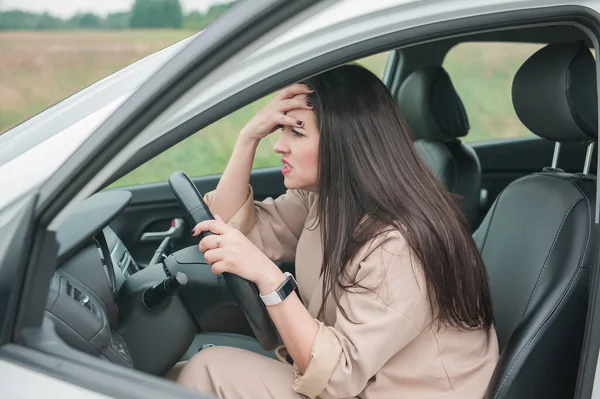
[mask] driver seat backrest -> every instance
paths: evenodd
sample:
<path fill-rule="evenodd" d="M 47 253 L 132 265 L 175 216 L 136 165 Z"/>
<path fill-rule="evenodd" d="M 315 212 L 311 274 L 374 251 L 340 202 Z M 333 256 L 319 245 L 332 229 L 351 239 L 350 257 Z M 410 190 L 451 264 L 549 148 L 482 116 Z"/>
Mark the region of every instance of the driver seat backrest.
<path fill-rule="evenodd" d="M 466 110 L 446 70 L 441 66 L 428 66 L 414 71 L 404 80 L 398 91 L 397 98 L 398 106 L 415 136 L 415 148 L 428 167 L 448 191 L 459 196 L 459 204 L 463 213 L 473 230 L 480 222 L 480 212 L 481 168 L 478 156 L 471 147 L 462 143 L 459 138 L 468 134 L 470 128 Z"/>
<path fill-rule="evenodd" d="M 588 300 L 588 282 L 593 254 L 593 232 L 596 180 L 592 175 L 580 173 L 566 173 L 558 169 L 545 168 L 542 172 L 529 175 L 510 183 L 497 198 L 474 236 L 489 274 L 494 310 L 495 323 L 501 354 L 484 398 L 573 398 L 585 327 Z M 513 104 L 519 118 L 534 134 L 558 143 L 575 142 L 594 143 L 597 138 L 597 107 L 595 61 L 589 49 L 582 43 L 549 44 L 531 56 L 521 67 L 514 78 L 512 90 Z"/>

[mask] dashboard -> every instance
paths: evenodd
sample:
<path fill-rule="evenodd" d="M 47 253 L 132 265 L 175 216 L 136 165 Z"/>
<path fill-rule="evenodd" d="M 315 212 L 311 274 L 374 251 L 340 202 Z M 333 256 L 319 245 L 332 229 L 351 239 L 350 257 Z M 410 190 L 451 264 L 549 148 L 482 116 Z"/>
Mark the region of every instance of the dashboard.
<path fill-rule="evenodd" d="M 109 360 L 133 368 L 133 361 L 122 336 L 115 330 L 119 318 L 116 300 L 118 289 L 117 276 L 123 276 L 122 271 L 115 267 L 105 240 L 104 233 L 100 233 L 56 270 L 52 279 L 45 314 L 54 322 L 58 335 L 70 346 L 83 352 Z"/>
<path fill-rule="evenodd" d="M 51 281 L 46 307 L 45 317 L 51 321 L 58 336 L 71 349 L 118 364 L 156 375 L 163 375 L 184 357 L 197 352 L 195 337 L 200 332 L 233 333 L 254 336 L 253 331 L 223 276 L 214 274 L 195 244 L 162 256 L 155 256 L 149 265 L 138 263 L 117 233 L 119 224 L 129 216 L 124 214 L 132 198 L 130 191 L 111 190 L 98 193 L 85 200 L 66 218 L 55 233 L 58 244 L 57 265 Z M 157 248 L 156 255 L 170 246 L 163 241 Z M 179 285 L 175 292 L 171 288 L 176 279 Z M 177 212 L 171 217 L 182 217 Z"/>
<path fill-rule="evenodd" d="M 171 274 L 163 264 L 151 265 L 145 268 L 140 268 L 122 241 L 109 225 L 125 208 L 131 200 L 131 193 L 124 191 L 99 192 L 85 201 L 60 226 L 56 235 L 59 244 L 57 268 L 52 278 L 46 304 L 46 317 L 52 321 L 59 337 L 71 348 L 128 367 L 132 367 L 155 374 L 164 373 L 178 361 L 188 348 L 198 329 L 197 324 L 187 307 L 178 295 L 164 297 L 165 306 L 158 310 L 149 310 L 144 303 L 145 292 L 161 284 Z M 176 336 L 178 340 L 166 341 L 167 336 Z"/>

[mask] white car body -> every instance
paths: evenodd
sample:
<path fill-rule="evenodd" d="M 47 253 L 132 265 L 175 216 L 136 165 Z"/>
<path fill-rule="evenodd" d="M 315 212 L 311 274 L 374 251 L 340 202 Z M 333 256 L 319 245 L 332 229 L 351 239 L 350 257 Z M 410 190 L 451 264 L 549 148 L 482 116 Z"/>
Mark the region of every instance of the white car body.
<path fill-rule="evenodd" d="M 294 20 L 283 21 L 277 29 L 270 32 L 215 69 L 158 117 L 104 167 L 102 174 L 91 180 L 52 223 L 51 228 L 55 228 L 74 205 L 98 190 L 105 179 L 144 146 L 195 116 L 275 74 L 340 48 L 395 32 L 443 21 L 457 20 L 465 17 L 532 8 L 573 5 L 572 1 L 558 0 L 344 0 L 326 2 L 308 8 Z M 43 187 L 56 171 L 95 133 L 97 128 L 147 80 L 197 36 L 202 37 L 205 31 L 143 59 L 87 88 L 26 121 L 0 137 L 0 186 L 11 189 L 0 193 L 0 227 L 6 223 L 28 194 Z M 25 399 L 47 397 L 90 399 L 102 398 L 106 396 L 7 361 L 0 359 L 0 397 L 8 399 Z M 600 12 L 600 0 L 578 0 L 577 4 Z M 42 136 L 46 138 L 29 146 L 15 156 L 16 150 Z M 55 128 L 60 119 L 69 121 L 65 126 Z M 9 249 L 0 244 L 0 255 Z M 593 397 L 600 397 L 597 391 Z"/>

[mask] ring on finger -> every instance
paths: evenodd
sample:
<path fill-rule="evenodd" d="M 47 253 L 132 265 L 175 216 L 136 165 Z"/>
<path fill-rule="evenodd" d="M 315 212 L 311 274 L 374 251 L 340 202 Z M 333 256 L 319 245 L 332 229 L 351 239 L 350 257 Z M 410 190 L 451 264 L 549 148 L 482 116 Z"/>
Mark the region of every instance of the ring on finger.
<path fill-rule="evenodd" d="M 222 240 L 220 235 L 217 235 L 216 238 L 216 247 L 219 248 L 221 244 L 221 240 Z"/>

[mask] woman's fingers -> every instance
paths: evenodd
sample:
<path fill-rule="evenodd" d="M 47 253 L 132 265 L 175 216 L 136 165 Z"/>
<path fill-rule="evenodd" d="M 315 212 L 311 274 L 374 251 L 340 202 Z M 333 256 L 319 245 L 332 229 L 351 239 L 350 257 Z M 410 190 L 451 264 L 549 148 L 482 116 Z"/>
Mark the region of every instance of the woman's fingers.
<path fill-rule="evenodd" d="M 224 259 L 227 253 L 225 249 L 219 248 L 214 249 L 209 249 L 204 253 L 204 257 L 206 261 L 211 267 L 211 271 L 215 274 L 221 274 L 225 272 L 236 274 L 236 270 L 231 263 Z"/>
<path fill-rule="evenodd" d="M 280 98 L 284 99 L 291 98 L 299 94 L 309 94 L 314 92 L 314 90 L 308 86 L 304 84 L 297 83 L 289 86 L 281 90 L 279 93 Z"/>
<path fill-rule="evenodd" d="M 302 122 L 289 119 L 284 119 L 283 124 L 279 119 L 279 114 L 284 114 L 293 109 L 313 109 L 312 105 L 307 100 L 307 95 L 315 91 L 304 84 L 296 83 L 281 90 L 273 99 L 246 124 L 240 133 L 240 136 L 245 136 L 255 140 L 261 140 L 261 139 L 277 130 L 279 125 L 303 126 Z"/>
<path fill-rule="evenodd" d="M 312 110 L 314 105 L 307 101 L 307 97 L 304 95 L 298 95 L 292 98 L 283 100 L 279 102 L 279 112 L 275 113 L 275 119 L 273 123 L 275 127 L 279 126 L 284 127 L 282 126 L 302 127 L 305 123 L 302 121 L 290 116 L 287 112 L 297 109 L 301 109 Z"/>
<path fill-rule="evenodd" d="M 313 110 L 313 105 L 308 100 L 307 96 L 303 95 L 298 95 L 294 97 L 280 101 L 280 112 L 287 112 L 296 109 L 302 109 Z"/>
<path fill-rule="evenodd" d="M 276 120 L 276 124 L 284 126 L 301 127 L 304 125 L 304 122 L 296 119 L 290 116 L 289 116 L 282 114 L 278 115 Z"/>
<path fill-rule="evenodd" d="M 218 261 L 216 262 L 211 264 L 211 271 L 215 274 L 221 274 L 228 271 L 227 266 L 226 268 L 226 263 L 222 261 Z"/>
<path fill-rule="evenodd" d="M 222 246 L 225 235 L 220 235 L 214 234 L 203 238 L 200 242 L 199 245 L 199 250 L 203 253 L 209 250 L 218 248 Z"/>
<path fill-rule="evenodd" d="M 223 234 L 232 228 L 221 220 L 214 220 L 207 220 L 199 223 L 193 228 L 192 233 L 193 236 L 196 236 L 202 232 L 210 231 L 214 234 Z"/>
<path fill-rule="evenodd" d="M 221 248 L 217 248 L 215 249 L 211 249 L 207 250 L 204 254 L 204 257 L 207 263 L 212 266 L 216 263 L 221 263 L 221 267 L 224 268 L 225 266 L 225 261 L 223 260 L 225 256 L 225 250 Z"/>

